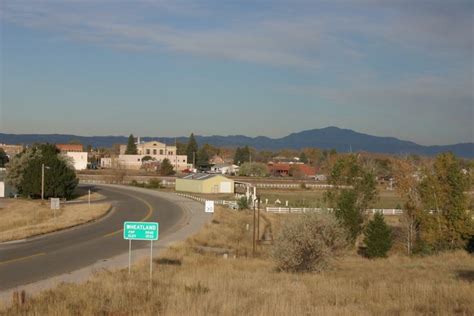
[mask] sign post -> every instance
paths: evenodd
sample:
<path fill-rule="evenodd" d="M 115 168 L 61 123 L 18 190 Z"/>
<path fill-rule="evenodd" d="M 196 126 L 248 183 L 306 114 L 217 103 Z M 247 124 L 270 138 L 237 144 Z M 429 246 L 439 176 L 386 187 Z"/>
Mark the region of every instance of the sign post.
<path fill-rule="evenodd" d="M 56 220 L 56 210 L 59 210 L 60 208 L 60 199 L 58 198 L 52 198 L 50 199 L 51 203 L 51 210 L 53 210 L 53 216 Z"/>
<path fill-rule="evenodd" d="M 153 241 L 158 240 L 159 236 L 159 223 L 155 222 L 124 222 L 124 227 L 123 231 L 125 240 L 129 240 L 129 275 L 131 271 L 131 240 L 141 240 L 150 241 L 150 281 L 152 277 L 152 267 L 153 245 Z"/>
<path fill-rule="evenodd" d="M 214 201 L 210 200 L 211 201 L 207 200 L 205 202 L 205 213 L 214 213 Z"/>

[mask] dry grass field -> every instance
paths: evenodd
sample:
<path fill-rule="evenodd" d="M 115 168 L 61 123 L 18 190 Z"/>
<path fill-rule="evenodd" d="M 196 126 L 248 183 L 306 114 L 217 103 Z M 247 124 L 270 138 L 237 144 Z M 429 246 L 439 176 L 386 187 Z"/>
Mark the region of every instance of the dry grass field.
<path fill-rule="evenodd" d="M 106 203 L 100 203 L 88 205 L 86 204 L 75 204 L 61 205 L 61 209 L 54 211 L 50 209 L 50 205 L 48 201 L 41 203 L 41 201 L 20 199 L 10 199 L 5 201 L 0 209 L 0 242 L 22 239 L 42 234 L 56 231 L 81 224 L 104 216 L 110 208 L 110 204 Z"/>
<path fill-rule="evenodd" d="M 474 260 L 472 256 L 462 251 L 427 257 L 417 257 L 411 258 L 396 254 L 387 259 L 369 260 L 351 253 L 338 261 L 332 270 L 319 274 L 294 274 L 278 272 L 268 256 L 268 246 L 260 246 L 258 254 L 255 258 L 251 256 L 251 229 L 247 231 L 247 224 L 252 222 L 251 212 L 238 212 L 217 208 L 214 220 L 193 237 L 184 242 L 166 249 L 154 263 L 153 281 L 149 282 L 147 261 L 133 267 L 132 276 L 128 275 L 127 270 L 99 272 L 84 285 L 65 284 L 27 300 L 26 305 L 0 309 L 0 314 L 13 315 L 216 315 L 440 315 L 474 315 Z M 237 258 L 223 256 L 199 250 L 201 246 L 225 248 L 231 248 L 237 252 Z M 271 216 L 265 220 L 273 225 L 289 217 Z M 278 227 L 272 227 L 273 232 L 278 233 Z"/>

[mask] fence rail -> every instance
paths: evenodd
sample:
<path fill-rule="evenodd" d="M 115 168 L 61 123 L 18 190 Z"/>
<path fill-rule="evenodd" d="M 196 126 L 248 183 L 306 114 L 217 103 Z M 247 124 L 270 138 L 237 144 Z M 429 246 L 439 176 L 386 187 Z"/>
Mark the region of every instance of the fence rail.
<path fill-rule="evenodd" d="M 270 213 L 300 213 L 313 212 L 332 211 L 332 209 L 328 208 L 329 209 L 317 208 L 302 208 L 280 207 L 266 207 L 266 211 Z M 384 215 L 398 215 L 403 214 L 403 210 L 399 209 L 369 209 L 368 208 L 367 213 L 372 214 L 377 213 L 381 213 Z"/>
<path fill-rule="evenodd" d="M 216 205 L 221 205 L 226 206 L 230 208 L 234 209 L 238 208 L 238 205 L 236 201 L 222 200 L 213 200 Z M 195 196 L 190 194 L 180 193 L 176 193 L 176 195 L 187 198 L 192 199 L 199 202 L 204 203 L 206 202 L 204 201 L 209 201 L 209 199 L 203 199 L 205 198 Z"/>

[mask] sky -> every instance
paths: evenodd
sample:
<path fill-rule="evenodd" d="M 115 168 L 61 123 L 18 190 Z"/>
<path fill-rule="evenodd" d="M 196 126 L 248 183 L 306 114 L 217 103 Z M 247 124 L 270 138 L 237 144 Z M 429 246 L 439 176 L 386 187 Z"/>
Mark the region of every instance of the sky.
<path fill-rule="evenodd" d="M 0 133 L 63 133 L 89 136 L 99 135 L 184 136 L 193 132 L 200 135 L 236 135 L 280 137 L 303 130 L 335 126 L 379 136 L 391 136 L 425 145 L 474 142 L 474 0 L 311 0 L 239 1 L 121 0 L 0 0 Z"/>

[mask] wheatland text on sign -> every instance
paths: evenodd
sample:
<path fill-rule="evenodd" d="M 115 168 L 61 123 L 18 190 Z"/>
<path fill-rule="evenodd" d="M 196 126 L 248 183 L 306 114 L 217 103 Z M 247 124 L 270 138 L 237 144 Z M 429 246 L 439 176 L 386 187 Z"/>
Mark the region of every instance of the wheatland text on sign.
<path fill-rule="evenodd" d="M 159 230 L 159 223 L 151 222 L 124 222 L 124 239 L 131 240 L 158 240 Z"/>

